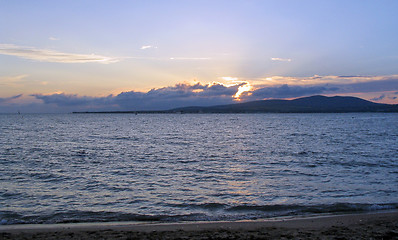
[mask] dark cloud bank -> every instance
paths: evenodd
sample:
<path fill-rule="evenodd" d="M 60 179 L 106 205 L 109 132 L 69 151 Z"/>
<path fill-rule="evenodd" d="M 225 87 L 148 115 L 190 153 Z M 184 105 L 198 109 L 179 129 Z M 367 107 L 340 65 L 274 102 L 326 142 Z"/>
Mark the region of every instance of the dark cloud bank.
<path fill-rule="evenodd" d="M 232 97 L 237 93 L 239 87 L 247 83 L 231 86 L 225 86 L 221 84 L 205 85 L 198 84 L 193 85 L 185 84 L 178 84 L 174 86 L 156 89 L 153 89 L 147 92 L 134 92 L 136 91 L 123 92 L 117 95 L 110 95 L 106 97 L 91 97 L 74 95 L 60 94 L 45 95 L 37 94 L 31 95 L 41 100 L 46 104 L 54 105 L 74 111 L 105 111 L 109 110 L 116 111 L 128 110 L 132 111 L 141 110 L 164 110 L 181 107 L 192 106 L 209 106 L 236 103 L 236 98 Z M 269 98 L 290 98 L 325 93 L 338 90 L 338 88 L 334 88 L 323 86 L 314 86 L 308 87 L 283 85 L 278 87 L 270 87 L 262 88 L 242 94 L 241 101 L 248 101 Z"/>
<path fill-rule="evenodd" d="M 157 89 L 153 89 L 147 92 L 134 92 L 136 91 L 123 92 L 115 96 L 111 95 L 104 97 L 91 97 L 61 94 L 46 95 L 36 94 L 31 96 L 41 100 L 46 104 L 54 104 L 61 107 L 77 107 L 74 109 L 81 110 L 87 109 L 96 110 L 164 110 L 176 107 L 181 107 L 193 105 L 207 106 L 221 104 L 226 104 L 234 102 L 232 96 L 236 93 L 240 85 L 228 87 L 220 84 L 208 85 L 202 85 L 198 83 L 194 85 L 180 84 L 170 87 L 166 87 Z"/>
<path fill-rule="evenodd" d="M 310 86 L 306 87 L 300 86 L 290 86 L 286 84 L 278 87 L 271 87 L 261 88 L 253 91 L 251 96 L 247 96 L 250 100 L 254 100 L 266 98 L 289 98 L 319 94 L 323 93 L 332 92 L 340 89 L 336 87 L 320 86 Z"/>

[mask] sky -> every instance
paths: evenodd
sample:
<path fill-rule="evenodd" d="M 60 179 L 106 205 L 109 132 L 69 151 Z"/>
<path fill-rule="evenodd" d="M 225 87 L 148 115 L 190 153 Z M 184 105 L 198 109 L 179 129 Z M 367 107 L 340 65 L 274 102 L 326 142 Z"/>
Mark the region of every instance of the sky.
<path fill-rule="evenodd" d="M 326 0 L 322 1 L 298 0 L 133 0 L 128 1 L 76 0 L 60 1 L 0 0 L 0 113 L 31 112 L 109 111 L 132 110 L 162 110 L 186 106 L 207 106 L 265 99 L 290 99 L 313 95 L 340 96 L 354 96 L 380 103 L 398 104 L 398 1 L 394 0 Z"/>

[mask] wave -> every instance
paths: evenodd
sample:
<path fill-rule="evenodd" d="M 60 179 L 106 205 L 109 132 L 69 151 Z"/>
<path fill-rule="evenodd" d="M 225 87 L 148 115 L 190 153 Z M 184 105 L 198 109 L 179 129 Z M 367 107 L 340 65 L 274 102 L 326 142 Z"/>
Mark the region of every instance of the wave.
<path fill-rule="evenodd" d="M 201 214 L 173 215 L 148 215 L 128 213 L 112 212 L 102 212 L 82 211 L 78 211 L 74 211 L 58 212 L 59 213 L 40 215 L 23 215 L 15 212 L 9 211 L 4 212 L 0 213 L 0 225 L 25 224 L 41 224 L 64 223 L 94 222 L 105 222 L 126 221 L 149 222 L 163 222 L 186 221 L 193 220 Z"/>
<path fill-rule="evenodd" d="M 40 224 L 63 223 L 94 222 L 136 221 L 137 222 L 169 222 L 192 221 L 222 221 L 245 220 L 250 220 L 275 217 L 308 215 L 313 214 L 336 214 L 353 213 L 368 212 L 386 210 L 394 210 L 398 209 L 398 203 L 380 204 L 339 203 L 331 204 L 309 205 L 241 205 L 233 206 L 217 203 L 206 203 L 204 204 L 168 204 L 168 206 L 178 209 L 183 209 L 188 213 L 179 215 L 157 214 L 151 215 L 117 212 L 108 212 L 102 211 L 98 212 L 88 211 L 76 211 L 78 210 L 57 212 L 50 214 L 23 214 L 11 211 L 6 211 L 0 212 L 0 225 L 25 224 Z"/>
<path fill-rule="evenodd" d="M 342 203 L 337 203 L 326 205 L 327 204 L 305 206 L 307 205 L 277 205 L 255 206 L 246 205 L 231 207 L 226 210 L 229 211 L 249 211 L 272 212 L 284 212 L 288 211 L 297 214 L 307 214 L 338 213 L 364 212 L 371 211 L 383 210 L 394 209 L 398 209 L 398 203 L 388 204 L 364 204 Z"/>

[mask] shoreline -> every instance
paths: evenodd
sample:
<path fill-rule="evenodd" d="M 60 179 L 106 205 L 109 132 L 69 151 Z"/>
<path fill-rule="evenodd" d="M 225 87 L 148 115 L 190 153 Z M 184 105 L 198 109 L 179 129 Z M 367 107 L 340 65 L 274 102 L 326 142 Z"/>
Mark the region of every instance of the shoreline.
<path fill-rule="evenodd" d="M 305 216 L 275 218 L 258 220 L 201 222 L 186 222 L 168 223 L 146 222 L 120 222 L 86 223 L 48 224 L 4 225 L 0 227 L 0 239 L 94 239 L 98 238 L 107 239 L 138 239 L 142 238 L 151 239 L 160 239 L 158 238 L 171 239 L 183 238 L 190 239 L 206 239 L 251 238 L 255 239 L 264 238 L 302 238 L 306 239 L 315 238 L 332 238 L 339 237 L 345 239 L 374 237 L 372 238 L 398 239 L 398 210 L 387 211 L 333 215 Z"/>

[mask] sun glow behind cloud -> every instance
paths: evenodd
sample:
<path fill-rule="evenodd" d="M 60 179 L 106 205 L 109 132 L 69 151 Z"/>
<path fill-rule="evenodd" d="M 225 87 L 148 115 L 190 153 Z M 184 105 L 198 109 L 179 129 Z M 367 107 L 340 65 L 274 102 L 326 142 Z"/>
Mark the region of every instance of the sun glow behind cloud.
<path fill-rule="evenodd" d="M 253 88 L 251 84 L 247 81 L 243 81 L 236 77 L 224 76 L 226 77 L 220 77 L 220 79 L 221 79 L 228 82 L 233 82 L 230 84 L 225 84 L 217 82 L 214 83 L 221 84 L 222 84 L 227 87 L 235 86 L 239 86 L 236 93 L 233 96 L 233 98 L 237 101 L 241 101 L 242 99 L 240 98 L 244 92 L 249 92 L 254 89 Z M 248 93 L 249 95 L 251 94 L 249 93 Z"/>
<path fill-rule="evenodd" d="M 241 101 L 241 99 L 240 98 L 243 93 L 251 91 L 253 87 L 251 86 L 249 82 L 246 82 L 246 84 L 239 86 L 238 90 L 234 96 L 233 96 L 237 101 Z"/>

